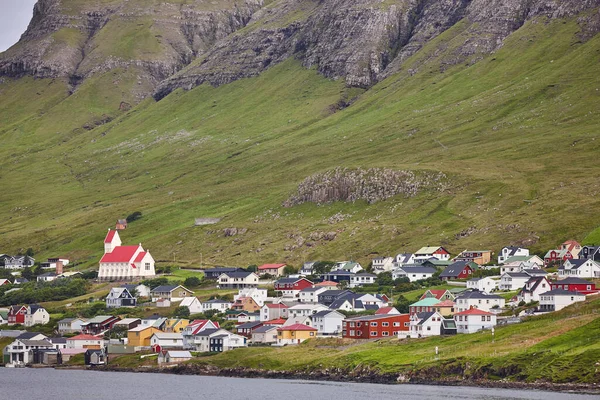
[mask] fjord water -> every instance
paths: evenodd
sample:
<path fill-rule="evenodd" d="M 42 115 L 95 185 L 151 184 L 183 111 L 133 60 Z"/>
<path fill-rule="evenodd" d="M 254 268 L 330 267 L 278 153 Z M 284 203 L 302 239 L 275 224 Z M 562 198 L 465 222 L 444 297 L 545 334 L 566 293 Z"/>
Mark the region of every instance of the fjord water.
<path fill-rule="evenodd" d="M 295 400 L 299 399 L 352 400 L 361 400 L 368 398 L 381 400 L 414 399 L 424 400 L 428 399 L 495 400 L 522 399 L 543 400 L 566 399 L 591 399 L 597 396 L 526 390 L 498 389 L 417 385 L 392 385 L 258 379 L 173 375 L 165 374 L 84 371 L 79 370 L 29 369 L 13 369 L 1 368 L 0 373 L 0 388 L 16 388 L 9 391 L 3 389 L 0 399 L 22 400 L 39 399 L 79 400 L 87 398 L 99 399 L 156 400 L 176 399 L 181 400 L 193 399 L 230 400 Z"/>

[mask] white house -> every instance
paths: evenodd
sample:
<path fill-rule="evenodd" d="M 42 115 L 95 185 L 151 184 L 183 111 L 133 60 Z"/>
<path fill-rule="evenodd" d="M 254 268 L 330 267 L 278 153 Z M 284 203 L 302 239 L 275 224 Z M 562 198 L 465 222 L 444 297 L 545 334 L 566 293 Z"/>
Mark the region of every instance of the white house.
<path fill-rule="evenodd" d="M 2 350 L 7 364 L 12 366 L 17 365 L 23 365 L 31 363 L 33 360 L 33 351 L 39 349 L 54 349 L 54 345 L 49 341 L 46 338 L 37 340 L 29 339 L 17 339 Z"/>
<path fill-rule="evenodd" d="M 150 345 L 155 349 L 163 350 L 164 349 L 183 349 L 183 335 L 180 333 L 173 333 L 155 332 L 150 339 Z"/>
<path fill-rule="evenodd" d="M 495 326 L 497 322 L 496 315 L 486 311 L 474 308 L 454 314 L 454 319 L 457 329 L 457 333 L 462 334 L 468 334 L 477 332 L 482 330 L 491 329 Z"/>
<path fill-rule="evenodd" d="M 299 294 L 299 298 L 300 302 L 305 303 L 317 303 L 318 301 L 318 295 L 324 292 L 328 289 L 325 287 L 321 287 L 315 286 L 317 287 L 307 288 L 302 290 Z"/>
<path fill-rule="evenodd" d="M 500 291 L 501 290 L 513 291 L 522 288 L 525 284 L 531 277 L 529 274 L 522 272 L 517 272 L 513 273 L 504 273 L 501 277 L 499 287 Z"/>
<path fill-rule="evenodd" d="M 317 263 L 315 262 L 304 262 L 303 265 L 299 271 L 299 275 L 302 276 L 306 276 L 313 275 L 314 267 L 314 265 Z"/>
<path fill-rule="evenodd" d="M 501 249 L 498 256 L 498 264 L 502 264 L 511 257 L 529 256 L 529 249 L 513 246 L 506 246 Z"/>
<path fill-rule="evenodd" d="M 342 323 L 346 316 L 334 310 L 324 310 L 318 312 L 311 317 L 312 323 L 311 325 L 318 330 L 318 335 L 342 335 Z"/>
<path fill-rule="evenodd" d="M 320 304 L 299 304 L 288 308 L 288 318 L 301 317 L 309 317 L 318 312 L 324 310 L 328 310 L 327 306 Z"/>
<path fill-rule="evenodd" d="M 558 273 L 559 277 L 574 277 L 572 276 L 583 278 L 600 278 L 600 263 L 591 259 L 571 259 L 565 261 L 563 265 L 558 269 Z"/>
<path fill-rule="evenodd" d="M 267 289 L 261 289 L 253 287 L 249 288 L 243 288 L 239 290 L 237 295 L 234 295 L 234 302 L 240 298 L 245 297 L 249 297 L 253 299 L 258 305 L 262 306 L 268 299 L 268 293 Z"/>
<path fill-rule="evenodd" d="M 397 269 L 392 272 L 392 278 L 395 280 L 400 278 L 407 277 L 411 283 L 420 280 L 431 278 L 437 271 L 437 269 L 433 267 L 426 267 L 418 265 L 406 265 Z"/>
<path fill-rule="evenodd" d="M 358 273 L 350 277 L 350 282 L 348 286 L 352 288 L 371 284 L 374 284 L 377 277 L 375 274 L 372 274 L 364 272 L 362 273 Z"/>
<path fill-rule="evenodd" d="M 266 325 L 258 328 L 252 331 L 252 338 L 251 340 L 253 343 L 272 344 L 277 342 L 277 330 L 278 326 L 270 325 Z"/>
<path fill-rule="evenodd" d="M 388 272 L 392 270 L 394 266 L 394 258 L 392 257 L 377 257 L 373 259 L 372 260 L 372 269 L 373 273 L 378 274 L 384 272 Z"/>
<path fill-rule="evenodd" d="M 410 336 L 416 338 L 434 336 L 440 336 L 442 333 L 442 325 L 444 321 L 444 317 L 438 312 L 423 312 L 419 313 L 415 313 L 410 316 Z"/>
<path fill-rule="evenodd" d="M 444 248 L 440 246 L 428 246 L 424 247 L 415 252 L 414 257 L 415 260 L 424 259 L 435 258 L 442 261 L 448 261 L 450 258 L 450 253 Z"/>
<path fill-rule="evenodd" d="M 396 268 L 401 267 L 405 265 L 413 264 L 414 262 L 414 254 L 410 253 L 401 253 L 396 255 L 394 259 L 393 268 Z"/>
<path fill-rule="evenodd" d="M 168 351 L 161 351 L 158 356 L 158 361 L 157 359 L 158 364 L 174 364 L 182 362 L 188 361 L 193 357 L 189 351 L 175 350 L 170 350 Z"/>
<path fill-rule="evenodd" d="M 463 293 L 455 299 L 456 308 L 459 313 L 471 309 L 477 309 L 486 311 L 490 311 L 492 309 L 502 309 L 505 305 L 505 299 L 500 296 L 477 291 L 468 291 Z"/>
<path fill-rule="evenodd" d="M 105 342 L 102 338 L 96 336 L 85 334 L 81 334 L 67 339 L 67 349 L 99 349 L 104 346 Z"/>
<path fill-rule="evenodd" d="M 546 312 L 559 311 L 568 306 L 576 302 L 585 302 L 586 296 L 577 292 L 573 292 L 562 289 L 554 289 L 541 294 L 540 295 L 540 300 L 539 311 Z"/>
<path fill-rule="evenodd" d="M 225 313 L 227 310 L 231 308 L 232 304 L 232 303 L 226 300 L 218 299 L 210 299 L 212 300 L 208 300 L 201 303 L 202 311 L 203 312 L 205 312 L 211 310 L 215 310 L 221 313 Z"/>
<path fill-rule="evenodd" d="M 221 274 L 218 279 L 218 288 L 224 289 L 225 288 L 241 289 L 246 288 L 254 288 L 258 286 L 259 280 L 259 276 L 253 272 L 238 271 L 234 272 L 230 272 Z"/>
<path fill-rule="evenodd" d="M 186 298 L 193 296 L 194 292 L 180 285 L 161 285 L 151 290 L 151 298 L 153 303 L 161 299 L 169 300 L 171 302 L 179 302 Z"/>
<path fill-rule="evenodd" d="M 5 256 L 4 258 L 5 262 L 4 267 L 6 269 L 23 269 L 27 267 L 31 267 L 35 264 L 35 260 L 33 257 L 25 256 Z"/>
<path fill-rule="evenodd" d="M 206 329 L 197 333 L 194 338 L 195 339 L 194 346 L 196 351 L 203 352 L 219 352 L 228 351 L 233 349 L 247 346 L 245 337 L 234 334 L 224 329 Z"/>
<path fill-rule="evenodd" d="M 355 274 L 363 270 L 362 266 L 359 263 L 351 261 L 340 261 L 342 262 L 337 262 L 331 270 L 332 271 L 344 271 L 349 272 Z"/>
<path fill-rule="evenodd" d="M 531 255 L 529 256 L 512 256 L 505 260 L 501 267 L 502 268 L 507 268 L 507 270 L 501 270 L 501 273 L 506 272 L 520 272 L 515 270 L 509 270 L 508 268 L 516 266 L 520 265 L 521 263 L 525 263 L 526 267 L 524 268 L 535 268 L 536 265 L 538 269 L 544 267 L 544 261 L 539 256 L 535 255 Z"/>
<path fill-rule="evenodd" d="M 190 310 L 190 314 L 195 314 L 202 313 L 204 310 L 202 303 L 195 297 L 187 297 L 183 299 L 179 305 L 181 307 L 186 307 Z"/>
<path fill-rule="evenodd" d="M 37 276 L 36 280 L 39 282 L 49 282 L 53 281 L 57 279 L 57 274 L 52 272 L 48 272 Z"/>
<path fill-rule="evenodd" d="M 122 242 L 117 231 L 109 229 L 108 233 L 104 241 L 104 254 L 99 263 L 98 280 L 130 280 L 138 278 L 146 278 L 155 276 L 154 260 L 149 251 L 143 249 L 142 245 L 132 246 L 121 246 Z"/>
<path fill-rule="evenodd" d="M 58 321 L 57 327 L 59 334 L 81 332 L 82 327 L 81 325 L 86 322 L 84 319 L 78 318 L 66 318 Z"/>
<path fill-rule="evenodd" d="M 24 320 L 24 326 L 29 327 L 39 324 L 46 324 L 49 322 L 50 318 L 49 314 L 46 309 L 38 305 L 28 305 Z"/>
<path fill-rule="evenodd" d="M 476 290 L 487 293 L 491 293 L 493 291 L 498 288 L 498 280 L 491 277 L 485 277 L 481 278 L 474 278 L 467 281 L 467 289 L 471 289 Z"/>
<path fill-rule="evenodd" d="M 547 278 L 543 276 L 539 277 L 531 277 L 525 284 L 518 295 L 518 302 L 523 301 L 526 303 L 534 302 L 535 301 L 540 302 L 540 295 L 551 290 L 551 285 Z"/>
<path fill-rule="evenodd" d="M 184 348 L 189 349 L 193 349 L 197 348 L 200 344 L 200 338 L 196 336 L 201 332 L 205 330 L 211 330 L 215 331 L 219 329 L 219 323 L 208 320 L 193 320 L 182 332 Z"/>
<path fill-rule="evenodd" d="M 288 306 L 282 303 L 267 303 L 263 305 L 260 311 L 260 321 L 269 321 L 284 318 L 288 318 Z"/>

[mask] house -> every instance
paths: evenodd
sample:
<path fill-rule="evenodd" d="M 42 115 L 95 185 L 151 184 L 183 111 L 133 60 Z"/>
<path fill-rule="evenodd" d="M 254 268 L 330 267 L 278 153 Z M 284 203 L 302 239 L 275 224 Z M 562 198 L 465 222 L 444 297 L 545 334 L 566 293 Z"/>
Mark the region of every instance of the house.
<path fill-rule="evenodd" d="M 299 293 L 299 301 L 305 303 L 314 303 L 318 302 L 318 295 L 321 293 L 325 292 L 328 288 L 317 286 L 313 287 L 312 287 L 304 289 Z"/>
<path fill-rule="evenodd" d="M 281 318 L 288 318 L 288 306 L 284 304 L 280 303 L 267 303 L 263 305 L 260 311 L 260 321 L 268 321 Z"/>
<path fill-rule="evenodd" d="M 100 337 L 92 335 L 84 334 L 80 334 L 78 335 L 67 339 L 66 344 L 68 349 L 100 349 L 104 347 L 105 341 Z"/>
<path fill-rule="evenodd" d="M 439 277 L 442 280 L 447 281 L 453 279 L 469 279 L 473 273 L 473 271 L 477 269 L 477 264 L 467 261 L 458 261 L 453 263 L 446 267 Z"/>
<path fill-rule="evenodd" d="M 319 335 L 341 335 L 342 331 L 343 320 L 346 318 L 345 315 L 333 310 L 324 310 L 316 313 L 311 316 L 312 323 L 311 326 L 317 329 Z"/>
<path fill-rule="evenodd" d="M 51 269 L 55 269 L 58 275 L 62 274 L 63 270 L 63 267 L 68 265 L 70 261 L 68 258 L 64 257 L 54 257 L 52 258 L 48 258 L 46 262 L 40 263 L 41 267 L 47 269 L 47 268 Z"/>
<path fill-rule="evenodd" d="M 82 329 L 82 324 L 86 322 L 83 318 L 65 318 L 57 322 L 57 329 L 59 334 L 63 334 L 80 332 Z"/>
<path fill-rule="evenodd" d="M 36 280 L 38 281 L 36 282 L 50 282 L 55 280 L 56 278 L 57 280 L 57 274 L 52 272 L 48 272 L 37 276 Z"/>
<path fill-rule="evenodd" d="M 272 344 L 277 342 L 277 330 L 279 326 L 271 325 L 264 325 L 257 328 L 252 332 L 252 336 L 251 341 L 254 343 L 268 344 Z"/>
<path fill-rule="evenodd" d="M 332 281 L 338 283 L 346 282 L 349 284 L 352 276 L 354 276 L 354 273 L 349 271 L 341 270 L 333 270 L 329 272 L 324 274 L 323 275 L 323 279 L 326 281 Z"/>
<path fill-rule="evenodd" d="M 50 320 L 50 316 L 46 309 L 38 305 L 29 305 L 26 312 L 24 322 L 24 326 L 29 327 L 40 324 L 41 325 L 47 324 Z"/>
<path fill-rule="evenodd" d="M 243 269 L 235 267 L 215 267 L 217 268 L 212 268 L 204 270 L 205 278 L 206 279 L 213 280 L 217 280 L 221 275 L 225 273 L 240 272 L 247 272 L 243 270 Z"/>
<path fill-rule="evenodd" d="M 132 296 L 136 297 L 140 297 L 149 298 L 150 296 L 151 289 L 147 286 L 142 284 L 126 284 L 121 286 L 122 287 L 127 289 Z"/>
<path fill-rule="evenodd" d="M 424 312 L 432 312 L 436 311 L 434 306 L 441 302 L 437 298 L 431 297 L 427 297 L 409 305 L 409 314 L 411 315 Z"/>
<path fill-rule="evenodd" d="M 530 255 L 528 256 L 512 256 L 505 260 L 501 267 L 502 268 L 508 268 L 518 266 L 524 263 L 526 268 L 542 268 L 544 265 L 544 260 L 539 257 L 540 256 L 534 255 Z M 508 270 L 510 269 L 502 270 L 501 268 L 501 272 L 520 272 L 520 270 Z"/>
<path fill-rule="evenodd" d="M 498 258 L 498 264 L 502 264 L 506 262 L 510 257 L 519 256 L 529 256 L 529 249 L 519 247 L 515 246 L 506 246 L 501 249 Z"/>
<path fill-rule="evenodd" d="M 303 317 L 309 317 L 316 313 L 320 311 L 326 310 L 329 308 L 322 304 L 302 304 L 304 303 L 292 306 L 288 308 L 288 318 Z"/>
<path fill-rule="evenodd" d="M 483 292 L 490 293 L 498 288 L 498 280 L 488 276 L 489 277 L 478 278 L 474 278 L 467 281 L 467 289 L 471 289 L 476 290 Z"/>
<path fill-rule="evenodd" d="M 420 280 L 431 278 L 437 271 L 437 269 L 432 267 L 426 267 L 419 265 L 407 265 L 397 269 L 392 272 L 392 277 L 394 280 L 405 277 L 409 279 L 410 282 L 414 282 Z"/>
<path fill-rule="evenodd" d="M 220 275 L 218 279 L 218 288 L 224 289 L 229 288 L 237 289 L 250 288 L 257 288 L 259 281 L 259 276 L 252 272 L 228 272 Z"/>
<path fill-rule="evenodd" d="M 112 328 L 114 324 L 120 320 L 120 318 L 115 316 L 100 315 L 93 318 L 86 322 L 81 324 L 81 332 L 85 334 L 98 335 Z"/>
<path fill-rule="evenodd" d="M 0 279 L 0 286 L 7 285 L 11 285 L 12 283 L 7 279 Z"/>
<path fill-rule="evenodd" d="M 155 352 L 161 352 L 162 350 L 173 349 L 183 349 L 183 334 L 179 333 L 154 332 L 150 338 L 150 345 Z"/>
<path fill-rule="evenodd" d="M 470 309 L 454 314 L 454 319 L 457 329 L 457 333 L 462 334 L 469 334 L 488 329 L 493 329 L 497 322 L 495 314 L 476 308 L 470 308 Z"/>
<path fill-rule="evenodd" d="M 443 322 L 445 318 L 439 312 L 422 312 L 410 315 L 410 337 L 417 338 L 433 336 L 439 336 L 443 334 L 450 334 L 456 332 L 445 332 Z"/>
<path fill-rule="evenodd" d="M 14 325 L 18 324 L 23 326 L 25 322 L 25 316 L 27 313 L 27 306 L 14 306 L 14 305 L 9 307 L 9 310 L 7 316 L 8 321 L 8 325 Z"/>
<path fill-rule="evenodd" d="M 500 296 L 477 291 L 466 291 L 456 298 L 455 300 L 457 312 L 462 312 L 473 308 L 486 311 L 490 311 L 492 309 L 501 309 L 505 307 L 505 299 Z"/>
<path fill-rule="evenodd" d="M 343 338 L 358 339 L 368 339 L 392 337 L 397 336 L 400 331 L 408 331 L 410 327 L 410 318 L 409 314 L 391 315 L 383 314 L 385 315 L 371 315 L 348 318 L 343 321 L 343 327 L 342 334 Z"/>
<path fill-rule="evenodd" d="M 140 326 L 148 327 L 149 326 L 154 327 L 160 330 L 164 330 L 168 318 L 164 317 L 161 316 L 157 314 L 153 314 L 153 315 L 146 317 L 142 318 Z"/>
<path fill-rule="evenodd" d="M 561 277 L 575 276 L 581 278 L 600 278 L 600 262 L 589 259 L 572 259 L 570 260 L 566 260 L 563 264 L 558 270 L 558 275 Z"/>
<path fill-rule="evenodd" d="M 561 250 L 566 250 L 572 255 L 574 259 L 578 259 L 579 257 L 579 253 L 581 252 L 582 248 L 581 244 L 574 240 L 568 240 L 561 244 L 560 249 Z"/>
<path fill-rule="evenodd" d="M 113 324 L 113 329 L 116 330 L 118 329 L 123 330 L 129 330 L 141 325 L 141 319 L 139 318 L 125 318 Z"/>
<path fill-rule="evenodd" d="M 281 278 L 274 283 L 274 290 L 280 292 L 283 297 L 292 298 L 298 298 L 301 290 L 309 288 L 312 288 L 313 284 L 314 283 L 305 278 Z"/>
<path fill-rule="evenodd" d="M 8 324 L 8 310 L 2 309 L 0 309 L 0 325 L 3 325 Z"/>
<path fill-rule="evenodd" d="M 231 307 L 233 303 L 229 301 L 221 299 L 210 299 L 212 300 L 208 300 L 201 303 L 202 311 L 203 312 L 214 310 L 218 311 L 219 313 L 223 313 L 227 311 Z"/>
<path fill-rule="evenodd" d="M 350 282 L 348 286 L 349 287 L 353 288 L 354 287 L 358 287 L 366 285 L 370 285 L 374 284 L 377 277 L 377 275 L 364 272 L 360 273 L 358 273 L 350 277 Z"/>
<path fill-rule="evenodd" d="M 437 299 L 441 301 L 446 300 L 453 300 L 455 299 L 455 295 L 450 291 L 445 289 L 428 289 L 420 298 L 421 300 L 425 298 L 432 297 Z"/>
<path fill-rule="evenodd" d="M 399 255 L 398 253 L 394 259 L 394 268 L 397 268 L 403 266 L 403 265 L 412 264 L 414 263 L 414 254 L 410 253 L 400 253 Z"/>
<path fill-rule="evenodd" d="M 50 341 L 53 344 L 55 348 L 59 350 L 63 350 L 67 348 L 67 338 L 63 337 L 51 337 L 46 340 Z"/>
<path fill-rule="evenodd" d="M 420 259 L 415 261 L 415 263 L 425 267 L 431 267 L 435 268 L 439 270 L 443 270 L 444 269 L 451 264 L 452 264 L 452 261 L 448 260 L 439 260 L 436 258 L 431 257 L 433 258 L 425 259 Z"/>
<path fill-rule="evenodd" d="M 243 324 L 249 322 L 253 322 L 260 321 L 260 314 L 258 313 L 253 313 L 244 311 L 237 314 L 236 321 L 237 319 L 237 324 Z"/>
<path fill-rule="evenodd" d="M 277 278 L 283 276 L 284 274 L 284 270 L 287 265 L 285 264 L 264 264 L 260 266 L 259 266 L 257 270 L 259 276 L 267 275 L 267 274 Z"/>
<path fill-rule="evenodd" d="M 127 288 L 122 287 L 118 288 L 112 288 L 106 298 L 106 308 L 136 307 L 137 301 L 136 297 L 129 292 Z"/>
<path fill-rule="evenodd" d="M 444 248 L 440 246 L 435 246 L 431 247 L 427 246 L 423 247 L 414 253 L 414 259 L 424 259 L 435 258 L 439 260 L 450 260 L 450 253 Z"/>
<path fill-rule="evenodd" d="M 183 362 L 188 361 L 192 359 L 192 355 L 189 351 L 179 350 L 164 350 L 159 353 L 157 361 L 159 365 L 168 364 L 177 364 Z"/>
<path fill-rule="evenodd" d="M 559 311 L 568 306 L 577 302 L 581 302 L 585 301 L 586 297 L 584 294 L 563 289 L 553 289 L 540 295 L 539 307 L 539 311 L 544 312 L 550 312 Z"/>
<path fill-rule="evenodd" d="M 107 355 L 104 349 L 88 349 L 84 354 L 84 361 L 85 365 L 102 365 L 106 364 L 107 359 Z"/>
<path fill-rule="evenodd" d="M 27 267 L 32 267 L 35 263 L 35 258 L 28 256 L 16 256 L 8 256 L 4 257 L 4 269 L 23 269 Z"/>
<path fill-rule="evenodd" d="M 250 297 L 257 301 L 255 302 L 261 306 L 269 299 L 267 289 L 251 288 L 244 288 L 238 290 L 238 294 L 234 296 L 234 301 L 242 297 Z"/>
<path fill-rule="evenodd" d="M 378 274 L 382 272 L 391 272 L 394 267 L 394 261 L 395 261 L 393 257 L 377 257 L 373 259 L 372 258 L 371 266 L 372 264 L 372 269 L 373 273 Z"/>
<path fill-rule="evenodd" d="M 341 297 L 336 300 L 328 307 L 333 310 L 338 310 L 350 312 L 360 312 L 365 311 L 368 309 L 365 305 L 362 301 L 357 298 L 360 296 L 352 294 L 346 297 Z M 377 309 L 377 306 L 373 306 L 368 308 L 371 309 Z"/>
<path fill-rule="evenodd" d="M 224 330 L 219 330 L 225 332 L 219 332 L 209 337 L 209 352 L 223 352 L 232 350 L 238 348 L 247 346 L 247 338 L 243 336 L 234 334 L 228 331 Z"/>
<path fill-rule="evenodd" d="M 304 262 L 302 267 L 300 268 L 299 273 L 300 276 L 308 276 L 313 275 L 314 269 L 316 262 Z"/>
<path fill-rule="evenodd" d="M 126 219 L 118 219 L 115 225 L 115 230 L 123 230 L 127 228 L 128 223 Z"/>
<path fill-rule="evenodd" d="M 54 345 L 44 337 L 40 339 L 30 339 L 18 338 L 3 349 L 4 359 L 4 363 L 11 366 L 20 365 L 22 366 L 33 363 L 34 350 L 47 349 L 54 350 Z"/>
<path fill-rule="evenodd" d="M 277 329 L 277 345 L 288 345 L 299 344 L 308 339 L 313 338 L 317 336 L 317 329 L 306 325 L 300 324 L 293 324 L 295 325 L 283 326 Z"/>
<path fill-rule="evenodd" d="M 151 290 L 150 294 L 151 296 L 152 302 L 156 302 L 159 299 L 166 299 L 172 302 L 179 302 L 188 297 L 193 296 L 194 292 L 180 285 L 161 285 Z"/>
<path fill-rule="evenodd" d="M 358 263 L 353 261 L 340 261 L 342 262 L 337 262 L 333 268 L 332 268 L 331 272 L 338 272 L 338 273 L 343 271 L 348 272 L 355 274 L 363 270 L 362 266 Z"/>
<path fill-rule="evenodd" d="M 30 282 L 29 281 L 29 280 L 25 278 L 20 278 L 20 277 L 18 278 L 14 278 L 13 283 L 15 285 L 19 285 Z"/>
<path fill-rule="evenodd" d="M 600 289 L 592 282 L 579 278 L 570 277 L 565 279 L 550 282 L 551 290 L 560 289 L 573 292 L 577 292 L 585 295 L 590 294 L 597 293 Z"/>
<path fill-rule="evenodd" d="M 240 311 L 255 312 L 259 311 L 262 308 L 258 304 L 253 298 L 249 297 L 241 297 L 234 301 L 231 307 L 232 310 Z"/>
<path fill-rule="evenodd" d="M 444 300 L 442 301 L 437 303 L 432 306 L 432 310 L 439 313 L 444 317 L 451 316 L 455 313 L 455 309 L 456 305 L 454 301 L 450 300 Z"/>
<path fill-rule="evenodd" d="M 323 288 L 324 288 L 327 290 L 337 290 L 339 287 L 338 283 L 336 282 L 325 280 L 323 281 L 318 283 L 314 285 L 314 287 Z"/>
<path fill-rule="evenodd" d="M 161 308 L 167 308 L 171 307 L 171 301 L 168 299 L 160 298 L 156 300 L 156 307 Z"/>
<path fill-rule="evenodd" d="M 252 321 L 254 322 L 249 322 L 241 324 L 237 326 L 236 325 L 236 330 L 237 334 L 244 336 L 247 338 L 251 338 L 254 330 L 264 325 L 263 324 L 263 323 L 259 321 Z"/>
<path fill-rule="evenodd" d="M 183 338 L 184 348 L 189 349 L 193 349 L 200 345 L 200 341 L 196 337 L 199 333 L 207 329 L 211 329 L 216 330 L 220 329 L 219 323 L 208 320 L 194 320 L 188 325 L 187 325 L 182 333 Z"/>
<path fill-rule="evenodd" d="M 517 273 L 504 273 L 501 277 L 499 287 L 500 290 L 504 290 L 511 291 L 517 290 L 523 287 L 528 280 L 532 277 L 528 274 L 523 272 L 519 272 Z"/>
<path fill-rule="evenodd" d="M 121 246 L 122 243 L 117 230 L 109 230 L 104 241 L 104 254 L 99 263 L 98 280 L 130 280 L 140 278 L 146 278 L 155 276 L 155 262 L 149 251 L 143 249 L 142 245 L 132 246 Z"/>
<path fill-rule="evenodd" d="M 347 290 L 328 290 L 326 291 L 321 293 L 317 295 L 318 301 L 318 303 L 328 306 L 332 304 L 336 299 L 342 295 L 349 293 L 353 293 L 351 291 Z"/>
<path fill-rule="evenodd" d="M 204 310 L 202 303 L 195 297 L 187 297 L 183 299 L 179 305 L 181 307 L 186 307 L 190 310 L 190 314 L 195 314 L 202 313 Z"/>
<path fill-rule="evenodd" d="M 150 340 L 153 335 L 158 332 L 162 332 L 159 329 L 152 326 L 139 325 L 135 328 L 131 329 L 127 332 L 128 346 L 135 347 L 149 347 L 151 344 Z"/>
<path fill-rule="evenodd" d="M 600 246 L 583 246 L 579 254 L 579 259 L 594 260 L 592 261 L 600 262 Z"/>
<path fill-rule="evenodd" d="M 567 260 L 575 258 L 570 251 L 565 249 L 555 249 L 553 250 L 549 250 L 544 257 L 544 266 L 547 267 L 553 265 L 561 265 Z"/>
<path fill-rule="evenodd" d="M 178 318 L 174 318 L 172 319 L 167 319 L 165 322 L 164 327 L 162 330 L 167 333 L 180 333 L 184 331 L 186 327 L 191 323 L 188 319 Z"/>
<path fill-rule="evenodd" d="M 454 262 L 459 261 L 464 261 L 473 262 L 478 265 L 482 265 L 490 263 L 492 254 L 492 250 L 463 250 L 458 256 L 453 259 Z"/>
<path fill-rule="evenodd" d="M 397 315 L 401 313 L 394 307 L 386 306 L 385 306 L 380 308 L 376 311 L 375 315 Z"/>
<path fill-rule="evenodd" d="M 539 302 L 541 294 L 550 290 L 551 290 L 551 286 L 550 282 L 547 278 L 542 276 L 543 277 L 531 277 L 525 284 L 518 295 L 518 302 L 522 301 L 526 303 L 530 303 L 535 301 Z"/>

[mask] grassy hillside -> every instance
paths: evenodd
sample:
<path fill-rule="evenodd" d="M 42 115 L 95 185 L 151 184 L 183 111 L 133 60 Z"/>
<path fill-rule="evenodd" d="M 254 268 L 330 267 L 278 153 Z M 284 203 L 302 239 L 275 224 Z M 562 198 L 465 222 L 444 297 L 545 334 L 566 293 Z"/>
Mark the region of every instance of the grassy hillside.
<path fill-rule="evenodd" d="M 10 253 L 32 246 L 40 258 L 61 253 L 93 266 L 102 251 L 101 241 L 108 227 L 136 210 L 144 214 L 121 235 L 125 243 L 142 242 L 159 261 L 182 263 L 239 264 L 285 261 L 298 265 L 304 259 L 354 258 L 365 263 L 370 255 L 413 250 L 425 244 L 442 243 L 455 253 L 469 247 L 498 249 L 508 243 L 522 243 L 539 252 L 569 238 L 582 239 L 600 224 L 595 211 L 600 204 L 597 168 L 600 82 L 598 58 L 600 37 L 581 42 L 576 21 L 530 21 L 508 39 L 500 51 L 478 62 L 455 65 L 440 64 L 465 38 L 461 23 L 438 37 L 410 59 L 404 70 L 365 92 L 345 88 L 342 82 L 328 80 L 292 60 L 273 67 L 260 76 L 219 87 L 202 86 L 187 92 L 177 91 L 158 103 L 148 99 L 129 111 L 119 108 L 132 91 L 116 89 L 136 86 L 136 76 L 119 70 L 96 76 L 67 98 L 59 81 L 5 80 L 0 89 L 12 95 L 0 97 L 0 139 L 0 175 L 6 189 L 0 196 L 2 252 Z M 397 197 L 369 205 L 364 202 L 281 207 L 305 177 L 339 167 L 444 172 L 450 188 L 441 193 L 427 190 L 412 198 Z M 222 217 L 217 225 L 193 227 L 194 217 Z M 244 234 L 226 238 L 223 228 L 247 228 Z M 335 241 L 323 240 L 319 233 L 336 232 Z M 31 94 L 43 88 L 52 94 L 39 99 Z M 339 106 L 352 100 L 350 107 Z"/>

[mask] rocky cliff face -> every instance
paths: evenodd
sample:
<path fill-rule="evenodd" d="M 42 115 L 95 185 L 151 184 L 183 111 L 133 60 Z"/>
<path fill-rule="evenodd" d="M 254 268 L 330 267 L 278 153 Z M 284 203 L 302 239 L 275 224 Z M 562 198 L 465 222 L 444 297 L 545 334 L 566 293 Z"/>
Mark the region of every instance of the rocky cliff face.
<path fill-rule="evenodd" d="M 158 100 L 177 88 L 190 89 L 205 82 L 216 85 L 255 75 L 289 57 L 296 57 L 307 67 L 316 67 L 321 74 L 333 79 L 344 79 L 348 86 L 367 87 L 402 69 L 406 60 L 434 38 L 463 21 L 461 27 L 463 43 L 444 56 L 443 64 L 453 65 L 469 59 L 476 60 L 502 46 L 503 40 L 527 21 L 540 16 L 551 18 L 568 17 L 599 6 L 599 0 L 276 0 L 265 5 L 259 0 L 205 2 L 200 0 L 185 2 L 122 0 L 83 3 L 72 0 L 38 0 L 31 24 L 18 44 L 0 56 L 0 74 L 5 76 L 68 77 L 74 85 L 95 74 L 117 68 L 133 68 L 155 89 L 154 96 Z M 585 15 L 586 37 L 592 37 L 600 28 L 600 17 L 596 9 Z"/>
<path fill-rule="evenodd" d="M 269 66 L 291 56 L 299 58 L 306 67 L 316 67 L 323 75 L 335 79 L 344 79 L 349 86 L 368 87 L 385 77 L 400 70 L 404 62 L 431 40 L 461 21 L 465 23 L 464 43 L 447 56 L 445 63 L 454 64 L 462 62 L 471 57 L 491 53 L 502 45 L 504 39 L 527 21 L 540 16 L 551 18 L 568 17 L 600 5 L 600 0 L 390 0 L 383 1 L 359 0 L 304 1 L 296 0 L 280 0 L 267 9 L 262 9 L 255 14 L 244 32 L 235 33 L 217 44 L 200 62 L 194 63 L 180 73 L 162 82 L 155 92 L 155 98 L 160 99 L 178 87 L 188 89 L 205 82 L 217 85 L 256 75 Z M 599 21 L 600 17 L 596 9 L 588 19 Z"/>
<path fill-rule="evenodd" d="M 219 40 L 246 25 L 255 11 L 261 7 L 263 0 L 246 0 L 242 2 L 222 1 L 217 4 L 201 1 L 186 2 L 122 1 L 91 2 L 84 3 L 71 0 L 39 0 L 35 6 L 33 19 L 19 43 L 0 56 L 0 75 L 17 77 L 27 75 L 38 77 L 68 77 L 74 85 L 96 73 L 103 72 L 119 67 L 125 68 L 134 67 L 141 76 L 155 84 L 168 77 L 208 50 Z"/>

